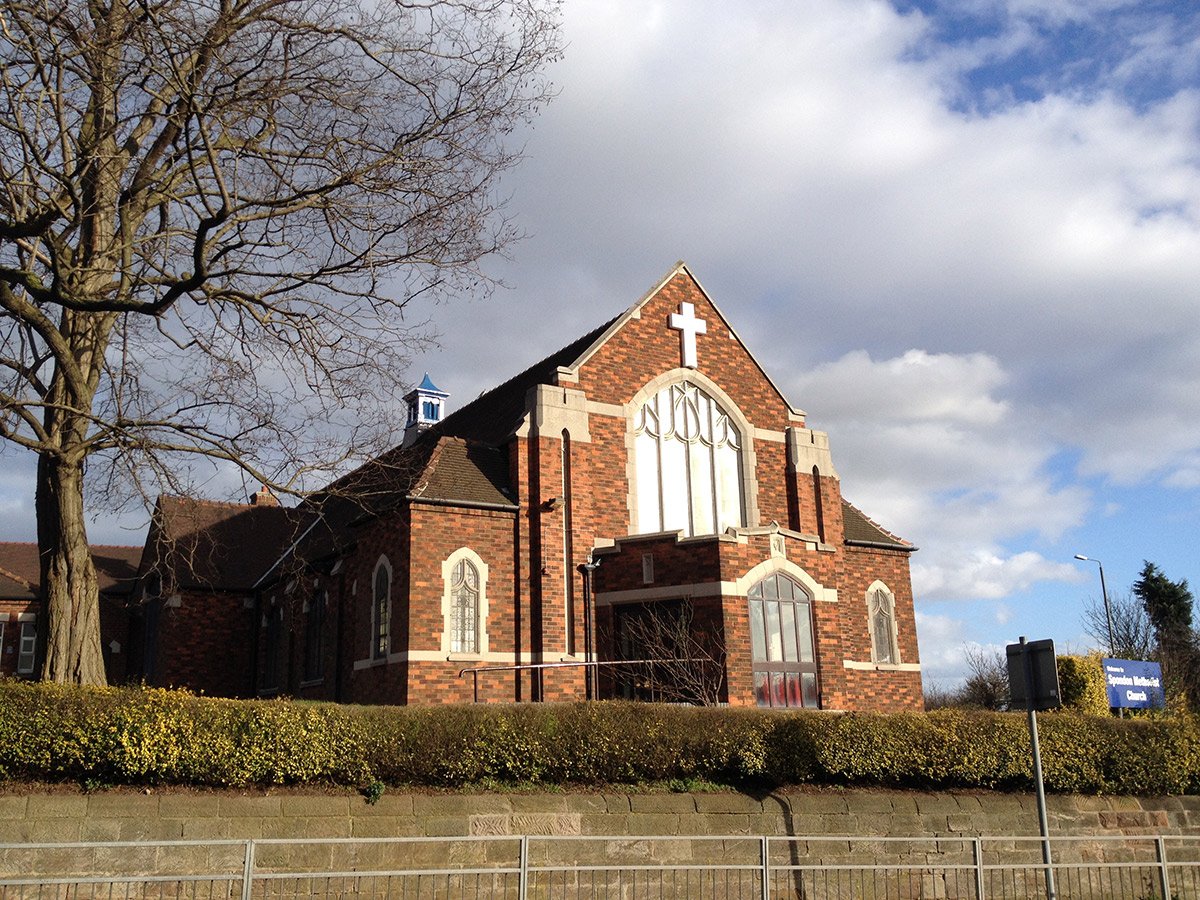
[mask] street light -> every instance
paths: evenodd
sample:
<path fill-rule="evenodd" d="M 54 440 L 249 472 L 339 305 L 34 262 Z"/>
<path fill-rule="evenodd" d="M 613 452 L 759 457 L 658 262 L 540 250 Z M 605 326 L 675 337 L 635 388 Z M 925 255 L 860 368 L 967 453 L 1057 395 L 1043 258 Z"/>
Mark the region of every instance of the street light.
<path fill-rule="evenodd" d="M 1103 566 L 1100 560 L 1079 554 L 1075 554 L 1074 559 L 1082 561 L 1092 561 L 1098 563 L 1104 606 L 1106 615 L 1109 645 L 1110 657 L 1115 657 L 1115 649 L 1112 614 L 1108 596 L 1106 590 Z"/>

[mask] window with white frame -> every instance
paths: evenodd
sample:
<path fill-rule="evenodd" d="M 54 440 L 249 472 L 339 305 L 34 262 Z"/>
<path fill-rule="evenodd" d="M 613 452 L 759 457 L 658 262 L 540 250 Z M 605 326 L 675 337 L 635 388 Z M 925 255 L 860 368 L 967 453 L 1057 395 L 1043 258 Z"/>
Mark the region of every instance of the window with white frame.
<path fill-rule="evenodd" d="M 686 380 L 660 389 L 637 410 L 634 421 L 634 448 L 637 489 L 637 512 L 634 533 L 681 530 L 688 536 L 721 533 L 728 527 L 745 525 L 744 499 L 742 494 L 743 438 L 733 420 L 720 403 L 698 386 Z"/>
<path fill-rule="evenodd" d="M 474 551 L 464 547 L 454 552 L 443 563 L 444 590 L 442 608 L 444 625 L 441 650 L 452 655 L 483 656 L 488 650 L 487 620 L 488 606 L 486 587 L 488 574 L 488 566 Z"/>
<path fill-rule="evenodd" d="M 386 557 L 381 557 L 376 566 L 373 581 L 372 624 L 372 658 L 377 659 L 386 659 L 390 648 L 390 628 L 391 606 L 390 598 L 391 576 L 391 567 Z"/>
<path fill-rule="evenodd" d="M 451 623 L 451 653 L 478 653 L 479 641 L 479 579 L 477 570 L 469 560 L 461 559 L 453 569 L 451 589 L 452 606 Z"/>
<path fill-rule="evenodd" d="M 33 673 L 36 659 L 37 627 L 36 614 L 23 614 L 20 623 L 17 666 L 16 670 L 18 674 L 28 675 Z"/>
<path fill-rule="evenodd" d="M 883 584 L 876 582 L 867 592 L 868 621 L 871 637 L 873 662 L 883 664 L 896 664 L 900 662 L 895 617 L 895 597 Z"/>

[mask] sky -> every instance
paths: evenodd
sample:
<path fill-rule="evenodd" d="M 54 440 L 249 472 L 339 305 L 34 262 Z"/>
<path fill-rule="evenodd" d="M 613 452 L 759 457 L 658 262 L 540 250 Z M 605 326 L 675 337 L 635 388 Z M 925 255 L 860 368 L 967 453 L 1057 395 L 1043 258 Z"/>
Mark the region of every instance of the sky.
<path fill-rule="evenodd" d="M 563 7 L 564 58 L 550 72 L 559 94 L 524 135 L 525 161 L 504 180 L 509 211 L 527 236 L 487 270 L 508 285 L 485 300 L 466 297 L 425 310 L 441 332 L 440 347 L 417 357 L 403 380 L 415 384 L 427 370 L 455 407 L 627 308 L 682 258 L 811 427 L 828 432 L 844 495 L 892 531 L 917 544 L 912 566 L 923 674 L 927 685 L 950 687 L 963 678 L 965 648 L 999 649 L 1020 637 L 1053 639 L 1059 653 L 1097 646 L 1081 624 L 1082 609 L 1101 595 L 1096 565 L 1072 559 L 1076 553 L 1102 560 L 1110 594 L 1125 594 L 1146 559 L 1200 586 L 1200 11 L 1194 4 L 1112 0 L 815 0 L 732 4 L 694 0 L 566 0 Z M 33 539 L 30 467 L 9 453 L 0 469 L 0 540 Z M 132 514 L 93 522 L 94 542 L 139 543 L 144 520 Z"/>

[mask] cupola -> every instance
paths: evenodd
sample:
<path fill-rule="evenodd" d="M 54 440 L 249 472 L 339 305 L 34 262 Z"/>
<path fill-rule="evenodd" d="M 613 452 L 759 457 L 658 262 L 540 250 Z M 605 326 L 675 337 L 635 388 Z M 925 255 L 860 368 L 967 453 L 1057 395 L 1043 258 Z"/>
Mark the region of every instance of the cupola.
<path fill-rule="evenodd" d="M 427 372 L 418 386 L 403 397 L 407 406 L 407 418 L 403 446 L 411 445 L 420 433 L 437 423 L 445 416 L 445 401 L 449 394 L 435 387 Z"/>

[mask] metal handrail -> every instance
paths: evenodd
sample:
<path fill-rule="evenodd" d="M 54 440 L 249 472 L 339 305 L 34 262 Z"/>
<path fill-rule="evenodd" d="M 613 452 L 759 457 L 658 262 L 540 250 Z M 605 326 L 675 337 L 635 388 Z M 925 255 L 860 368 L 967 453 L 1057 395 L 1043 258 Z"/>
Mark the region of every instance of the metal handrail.
<path fill-rule="evenodd" d="M 469 673 L 473 676 L 473 702 L 478 702 L 478 673 L 510 671 L 542 671 L 549 669 L 599 667 L 606 666 L 615 667 L 654 664 L 670 664 L 703 663 L 709 661 L 703 658 L 673 657 L 671 658 L 599 661 L 566 661 L 547 663 L 537 663 L 468 667 L 459 670 L 458 674 L 460 678 Z"/>

